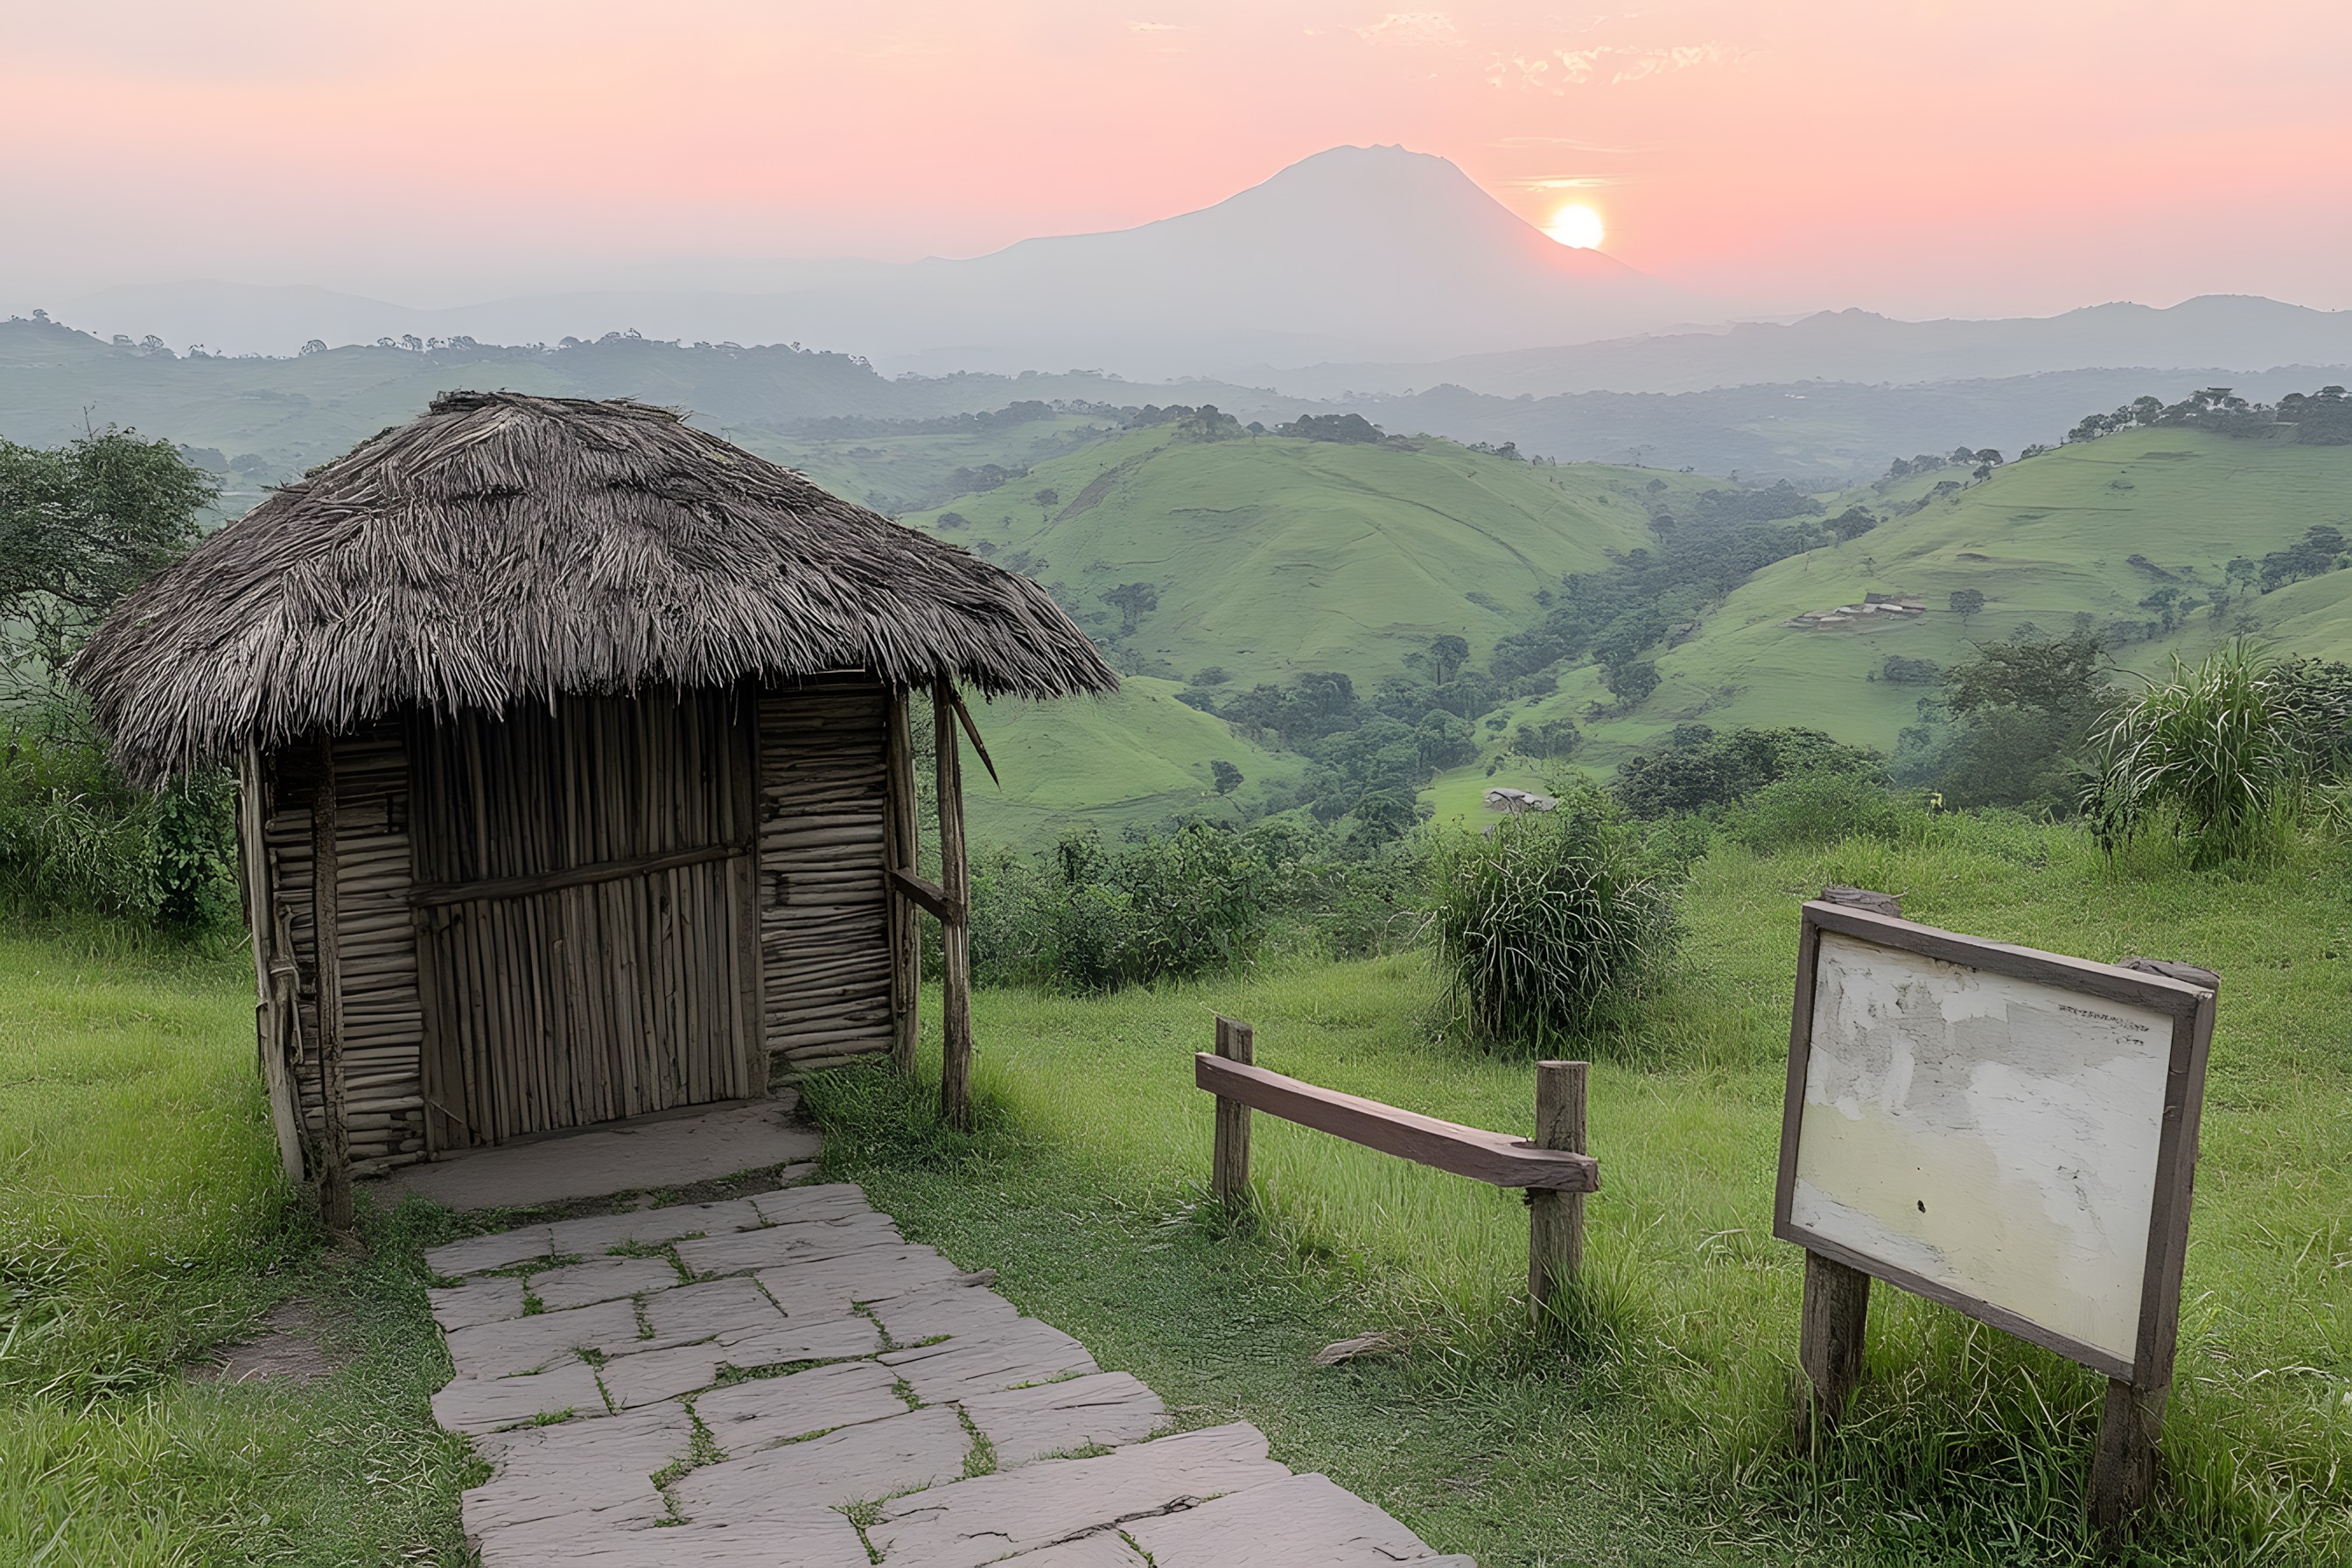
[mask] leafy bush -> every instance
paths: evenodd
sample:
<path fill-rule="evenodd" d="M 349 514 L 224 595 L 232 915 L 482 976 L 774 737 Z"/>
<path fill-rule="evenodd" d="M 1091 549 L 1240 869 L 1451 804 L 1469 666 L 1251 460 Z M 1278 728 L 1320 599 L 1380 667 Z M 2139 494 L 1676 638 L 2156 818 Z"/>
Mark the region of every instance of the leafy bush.
<path fill-rule="evenodd" d="M 1786 848 L 1818 848 L 1859 837 L 1895 842 L 1906 822 L 1918 816 L 1872 778 L 1860 773 L 1827 773 L 1784 777 L 1760 788 L 1730 811 L 1724 822 L 1724 836 L 1761 854 Z"/>
<path fill-rule="evenodd" d="M 1436 858 L 1433 931 L 1456 1014 L 1481 1037 L 1542 1041 L 1583 1030 L 1608 1004 L 1640 994 L 1671 950 L 1675 936 L 1677 872 L 1649 852 L 1599 794 L 1586 789 L 1551 813 L 1509 817 L 1484 837 L 1454 840 Z"/>
<path fill-rule="evenodd" d="M 1251 956 L 1264 927 L 1270 878 L 1266 865 L 1230 832 L 1201 823 L 1109 852 L 1091 828 L 1067 833 L 1051 855 L 1024 858 L 1007 851 L 979 858 L 973 868 L 971 952 L 975 982 L 983 984 L 1027 984 L 1097 992 L 1212 970 Z"/>
<path fill-rule="evenodd" d="M 1664 748 L 1627 759 L 1619 768 L 1614 788 L 1617 796 L 1635 816 L 1647 818 L 1728 805 L 1784 777 L 1832 773 L 1849 775 L 1874 784 L 1883 778 L 1883 763 L 1876 753 L 1839 743 L 1820 731 L 1803 729 L 1743 729 L 1720 736 L 1706 724 L 1677 725 Z"/>
<path fill-rule="evenodd" d="M 185 930 L 237 922 L 234 783 L 219 771 L 200 774 L 156 796 L 132 790 L 117 775 L 76 710 L 53 701 L 0 723 L 0 903 L 14 912 L 45 917 L 81 913 Z"/>
<path fill-rule="evenodd" d="M 2100 736 L 2099 771 L 2084 792 L 2084 807 L 2102 847 L 2111 853 L 2152 826 L 2166 825 L 2185 843 L 2196 868 L 2255 857 L 2280 844 L 2301 787 L 2312 776 L 2304 732 L 2312 717 L 2295 700 L 2292 671 L 2242 637 L 2212 652 L 2193 669 L 2176 657 L 2171 675 L 2118 708 Z"/>

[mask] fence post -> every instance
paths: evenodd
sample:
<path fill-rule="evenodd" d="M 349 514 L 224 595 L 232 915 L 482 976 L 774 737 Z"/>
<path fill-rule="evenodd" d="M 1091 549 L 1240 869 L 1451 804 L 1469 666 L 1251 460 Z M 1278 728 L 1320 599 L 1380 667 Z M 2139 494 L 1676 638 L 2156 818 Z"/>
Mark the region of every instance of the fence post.
<path fill-rule="evenodd" d="M 1555 1293 L 1573 1283 L 1580 1268 L 1583 1250 L 1584 1197 L 1582 1194 L 1529 1188 L 1527 1193 L 1530 1228 L 1528 1286 L 1530 1321 L 1540 1329 L 1549 1320 Z M 1542 1061 L 1538 1064 L 1535 1147 L 1583 1153 L 1587 1151 L 1587 1083 L 1590 1064 L 1582 1061 Z"/>
<path fill-rule="evenodd" d="M 1250 1107 L 1222 1095 L 1216 1097 L 1212 1181 L 1212 1193 L 1231 1212 L 1238 1213 L 1248 1205 L 1251 1119 Z M 1215 1021 L 1215 1056 L 1243 1065 L 1254 1065 L 1254 1031 L 1250 1026 L 1219 1016 Z"/>

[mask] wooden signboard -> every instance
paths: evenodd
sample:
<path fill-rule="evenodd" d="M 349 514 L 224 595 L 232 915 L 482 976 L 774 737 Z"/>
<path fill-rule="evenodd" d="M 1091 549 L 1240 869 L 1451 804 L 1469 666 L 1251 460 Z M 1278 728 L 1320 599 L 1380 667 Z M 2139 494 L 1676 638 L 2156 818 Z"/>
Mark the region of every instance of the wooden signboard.
<path fill-rule="evenodd" d="M 2120 1494 L 2105 1497 L 2095 1466 L 2093 1510 L 2109 1522 L 2145 1495 L 2157 1415 L 2171 1376 L 2200 1103 L 2218 979 L 2181 965 L 2123 968 L 1942 931 L 1847 901 L 1810 901 L 1803 910 L 1774 1233 L 1808 1249 L 1805 1364 L 1816 1385 L 1809 1421 L 1832 1423 L 1856 1373 L 1869 1278 L 1897 1285 L 2106 1373 L 2115 1384 L 2108 1425 L 2129 1419 L 2102 1445 L 2129 1474 Z"/>

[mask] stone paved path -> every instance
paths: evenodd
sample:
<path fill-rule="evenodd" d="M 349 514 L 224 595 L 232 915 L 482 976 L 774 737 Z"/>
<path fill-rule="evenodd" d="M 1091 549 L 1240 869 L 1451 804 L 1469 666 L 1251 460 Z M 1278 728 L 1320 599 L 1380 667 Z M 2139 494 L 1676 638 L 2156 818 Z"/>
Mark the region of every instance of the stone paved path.
<path fill-rule="evenodd" d="M 1007 1560 L 1038 1568 L 1341 1568 L 1408 1563 L 1475 1568 L 1468 1557 L 1440 1557 L 1386 1513 L 1318 1475 L 1295 1475 L 1268 1458 L 1265 1436 L 1244 1423 L 1155 1437 L 1172 1425 L 1159 1398 L 1129 1374 L 1101 1372 L 1078 1342 L 1017 1310 L 930 1247 L 908 1244 L 853 1184 L 796 1186 L 742 1199 L 561 1222 L 460 1241 L 426 1255 L 436 1274 L 460 1282 L 431 1293 L 457 1373 L 433 1402 L 440 1424 L 468 1436 L 495 1473 L 464 1499 L 464 1523 L 487 1568 L 970 1568 Z"/>

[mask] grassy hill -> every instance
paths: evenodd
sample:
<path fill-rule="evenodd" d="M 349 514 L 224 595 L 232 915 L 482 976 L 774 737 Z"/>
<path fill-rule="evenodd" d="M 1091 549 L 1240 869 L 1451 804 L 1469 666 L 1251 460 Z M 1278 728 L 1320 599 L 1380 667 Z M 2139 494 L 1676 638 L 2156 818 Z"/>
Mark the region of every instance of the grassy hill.
<path fill-rule="evenodd" d="M 2210 602 L 2230 559 L 2283 549 L 2315 523 L 2352 524 L 2352 448 L 2252 442 L 2178 429 L 2128 433 L 2062 448 L 1999 471 L 1990 479 L 1845 543 L 1780 562 L 1755 574 L 1707 616 L 1696 636 L 1657 657 L 1661 686 L 1633 716 L 1588 724 L 1592 743 L 1579 761 L 1603 766 L 1685 721 L 1717 726 L 1809 725 L 1852 742 L 1889 750 L 1930 687 L 1873 679 L 1890 654 L 1947 665 L 1973 657 L 1972 644 L 2012 637 L 2028 625 L 2050 635 L 2070 632 L 2082 615 L 2094 626 L 2153 617 L 2140 600 L 2168 585 Z M 2336 574 L 2258 596 L 2241 595 L 2220 624 L 2200 607 L 2172 634 L 2114 648 L 2126 667 L 2154 668 L 2173 652 L 2193 658 L 2245 623 L 2283 648 L 2328 657 L 2352 657 L 2352 574 Z M 1932 608 L 1923 618 L 1839 631 L 1799 631 L 1782 624 L 1798 614 L 1858 603 L 1870 592 L 1920 595 Z M 1541 711 L 1576 714 L 1601 695 L 1589 668 L 1569 678 Z M 1986 607 L 1965 623 L 1947 608 L 1952 592 L 1979 590 Z"/>
<path fill-rule="evenodd" d="M 1266 750 L 1235 734 L 1223 721 L 1174 700 L 1174 683 L 1131 677 L 1114 697 L 1040 703 L 1012 699 L 975 709 L 974 717 L 1003 781 L 1001 789 L 968 756 L 966 787 L 973 837 L 980 843 L 1037 847 L 1052 842 L 1066 826 L 1090 825 L 1113 834 L 1125 826 L 1153 826 L 1179 815 L 1230 818 L 1265 784 L 1296 779 L 1305 765 L 1298 756 Z M 1211 760 L 1228 760 L 1242 771 L 1245 781 L 1232 797 L 1218 797 L 1212 784 Z"/>
<path fill-rule="evenodd" d="M 1538 594 L 1557 587 L 1562 574 L 1604 567 L 1608 553 L 1648 542 L 1647 517 L 1637 496 L 1716 487 L 1719 481 L 1601 466 L 1539 467 L 1431 438 L 1407 445 L 1353 445 L 1270 437 L 1207 442 L 1183 439 L 1166 427 L 1131 431 L 1037 467 L 1027 479 L 907 520 L 1054 584 L 1087 628 L 1133 667 L 1178 679 L 1216 665 L 1239 683 L 1281 679 L 1301 669 L 1339 669 L 1365 688 L 1442 634 L 1462 635 L 1479 651 L 1541 616 Z M 1160 598 L 1130 634 L 1100 595 L 1135 581 L 1153 584 Z M 942 527 L 948 511 L 969 521 Z"/>

